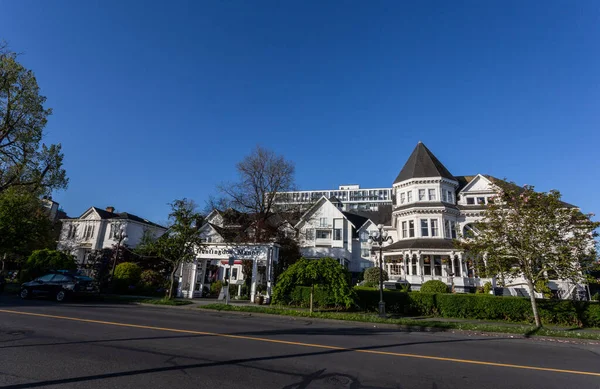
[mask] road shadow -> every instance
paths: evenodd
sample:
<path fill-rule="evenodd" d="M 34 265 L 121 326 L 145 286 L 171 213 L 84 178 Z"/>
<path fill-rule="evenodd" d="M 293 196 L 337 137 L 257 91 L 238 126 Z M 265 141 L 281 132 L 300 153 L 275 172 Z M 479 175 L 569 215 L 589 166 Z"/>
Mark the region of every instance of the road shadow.
<path fill-rule="evenodd" d="M 207 360 L 206 362 L 186 364 L 177 364 L 173 366 L 169 366 L 90 375 L 41 381 L 29 383 L 16 384 L 4 386 L 5 389 L 23 389 L 57 385 L 63 385 L 77 383 L 86 383 L 91 386 L 94 381 L 149 374 L 161 373 L 194 369 L 202 369 L 214 367 L 237 365 L 244 368 L 257 369 L 262 371 L 295 377 L 300 381 L 285 386 L 281 389 L 307 388 L 310 384 L 320 380 L 335 378 L 346 378 L 349 388 L 358 389 L 402 389 L 402 386 L 397 385 L 393 387 L 367 386 L 362 385 L 357 376 L 347 374 L 335 373 L 329 373 L 325 374 L 326 369 L 322 369 L 306 374 L 298 374 L 283 370 L 268 368 L 270 369 L 246 365 L 250 363 L 298 358 L 340 354 L 355 351 L 351 349 L 336 349 L 311 352 L 289 354 L 270 356 L 232 359 L 221 361 L 217 361 Z M 181 357 L 175 354 L 174 358 Z M 372 348 L 378 348 L 381 346 L 375 346 Z M 190 358 L 181 356 L 183 358 Z"/>

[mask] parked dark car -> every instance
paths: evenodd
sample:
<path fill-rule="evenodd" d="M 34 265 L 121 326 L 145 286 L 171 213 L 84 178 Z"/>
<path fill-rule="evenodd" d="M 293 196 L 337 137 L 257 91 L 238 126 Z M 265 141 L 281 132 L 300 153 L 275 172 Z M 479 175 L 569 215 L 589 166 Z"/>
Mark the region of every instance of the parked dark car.
<path fill-rule="evenodd" d="M 39 277 L 32 281 L 22 284 L 20 293 L 20 297 L 24 299 L 39 297 L 49 297 L 59 302 L 61 302 L 75 295 L 85 295 L 94 294 L 99 291 L 90 277 L 74 274 L 57 272 L 47 274 L 43 276 Z"/>

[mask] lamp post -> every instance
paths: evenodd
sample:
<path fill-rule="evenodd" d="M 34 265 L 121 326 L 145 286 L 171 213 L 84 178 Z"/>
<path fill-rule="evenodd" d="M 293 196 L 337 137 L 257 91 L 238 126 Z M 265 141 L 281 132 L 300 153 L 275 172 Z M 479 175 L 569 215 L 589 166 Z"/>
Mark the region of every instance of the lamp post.
<path fill-rule="evenodd" d="M 388 235 L 387 231 L 383 230 L 383 224 L 377 225 L 378 231 L 373 231 L 370 235 L 368 241 L 369 244 L 377 243 L 379 246 L 379 266 L 380 270 L 379 277 L 379 289 L 380 293 L 379 310 L 379 317 L 386 317 L 385 308 L 385 303 L 383 299 L 383 265 L 382 250 L 384 242 L 391 242 L 392 238 Z"/>
<path fill-rule="evenodd" d="M 121 245 L 127 242 L 128 238 L 127 234 L 126 233 L 125 226 L 120 226 L 118 230 L 115 235 L 117 239 L 117 246 L 115 256 L 113 263 L 111 274 L 111 283 L 115 282 L 114 281 L 114 276 L 116 267 L 116 263 L 119 255 Z"/>

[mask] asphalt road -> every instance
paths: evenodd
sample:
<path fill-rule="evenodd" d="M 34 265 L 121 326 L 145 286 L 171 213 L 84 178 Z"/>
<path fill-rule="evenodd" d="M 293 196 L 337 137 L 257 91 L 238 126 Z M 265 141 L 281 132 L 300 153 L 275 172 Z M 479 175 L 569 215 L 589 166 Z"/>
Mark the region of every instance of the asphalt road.
<path fill-rule="evenodd" d="M 59 304 L 47 301 L 22 301 L 10 296 L 0 296 L 0 386 L 6 388 L 205 388 L 470 388 L 562 388 L 600 388 L 600 346 L 551 342 L 507 337 L 472 336 L 448 333 L 410 333 L 351 324 L 323 323 L 309 320 L 125 305 L 91 304 Z"/>

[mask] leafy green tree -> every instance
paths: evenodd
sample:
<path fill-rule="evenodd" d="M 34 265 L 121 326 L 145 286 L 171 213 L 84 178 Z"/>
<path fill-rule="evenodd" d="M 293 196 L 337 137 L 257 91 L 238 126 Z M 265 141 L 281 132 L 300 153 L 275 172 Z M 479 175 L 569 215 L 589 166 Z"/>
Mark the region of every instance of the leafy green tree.
<path fill-rule="evenodd" d="M 364 279 L 366 286 L 372 287 L 375 286 L 379 285 L 380 268 L 378 267 L 370 267 L 365 270 L 364 275 Z M 386 270 L 383 270 L 383 281 L 386 281 L 390 279 Z"/>
<path fill-rule="evenodd" d="M 519 187 L 514 184 L 497 183 L 498 195 L 489 205 L 484 213 L 484 218 L 478 226 L 478 232 L 459 241 L 457 246 L 486 260 L 488 274 L 497 274 L 504 278 L 524 277 L 527 284 L 536 326 L 542 326 L 536 303 L 535 294 L 537 285 L 544 285 L 550 274 L 556 277 L 576 283 L 583 282 L 590 267 L 597 258 L 595 238 L 599 235 L 595 230 L 600 224 L 591 220 L 591 215 L 585 215 L 580 210 L 562 202 L 560 193 L 554 190 L 547 193 L 535 192 L 532 186 Z"/>
<path fill-rule="evenodd" d="M 0 193 L 0 255 L 2 255 L 3 267 L 5 258 L 11 258 L 14 260 L 21 258 L 26 258 L 33 250 L 51 247 L 54 245 L 52 241 L 52 224 L 42 206 L 40 199 L 34 194 L 21 188 L 10 188 Z"/>
<path fill-rule="evenodd" d="M 193 261 L 196 255 L 196 251 L 202 244 L 199 231 L 203 221 L 203 217 L 196 211 L 196 206 L 192 200 L 184 199 L 176 200 L 170 204 L 171 210 L 169 215 L 170 227 L 166 233 L 154 241 L 147 240 L 140 249 L 140 252 L 154 253 L 168 264 L 169 270 L 169 278 L 170 284 L 167 297 L 169 299 L 173 298 L 175 282 L 175 274 L 182 264 Z"/>
<path fill-rule="evenodd" d="M 0 42 L 0 89 L 0 193 L 12 187 L 21 187 L 37 194 L 49 193 L 53 190 L 67 188 L 68 181 L 63 165 L 63 156 L 60 144 L 47 145 L 42 142 L 44 129 L 46 125 L 48 116 L 52 115 L 52 110 L 44 107 L 46 97 L 42 96 L 34 73 L 26 68 L 19 62 L 16 54 L 10 51 Z"/>
<path fill-rule="evenodd" d="M 330 258 L 326 258 L 314 260 L 302 258 L 280 275 L 279 279 L 273 290 L 273 302 L 278 303 L 286 303 L 293 289 L 297 286 L 311 286 L 311 304 L 310 309 L 312 313 L 312 303 L 315 285 L 325 288 L 336 305 L 350 307 L 354 302 L 354 292 L 350 287 L 348 282 L 349 276 L 348 271 L 334 259 Z"/>
<path fill-rule="evenodd" d="M 280 236 L 276 242 L 280 245 L 279 252 L 279 257 L 274 269 L 275 273 L 275 281 L 277 281 L 278 277 L 286 270 L 292 265 L 298 261 L 302 257 L 298 243 L 295 239 L 288 237 L 284 236 Z"/>
<path fill-rule="evenodd" d="M 73 256 L 57 250 L 44 249 L 42 250 L 36 250 L 31 253 L 26 262 L 23 270 L 25 274 L 23 277 L 28 278 L 36 278 L 45 274 L 53 270 L 77 270 L 77 265 L 75 259 Z"/>

